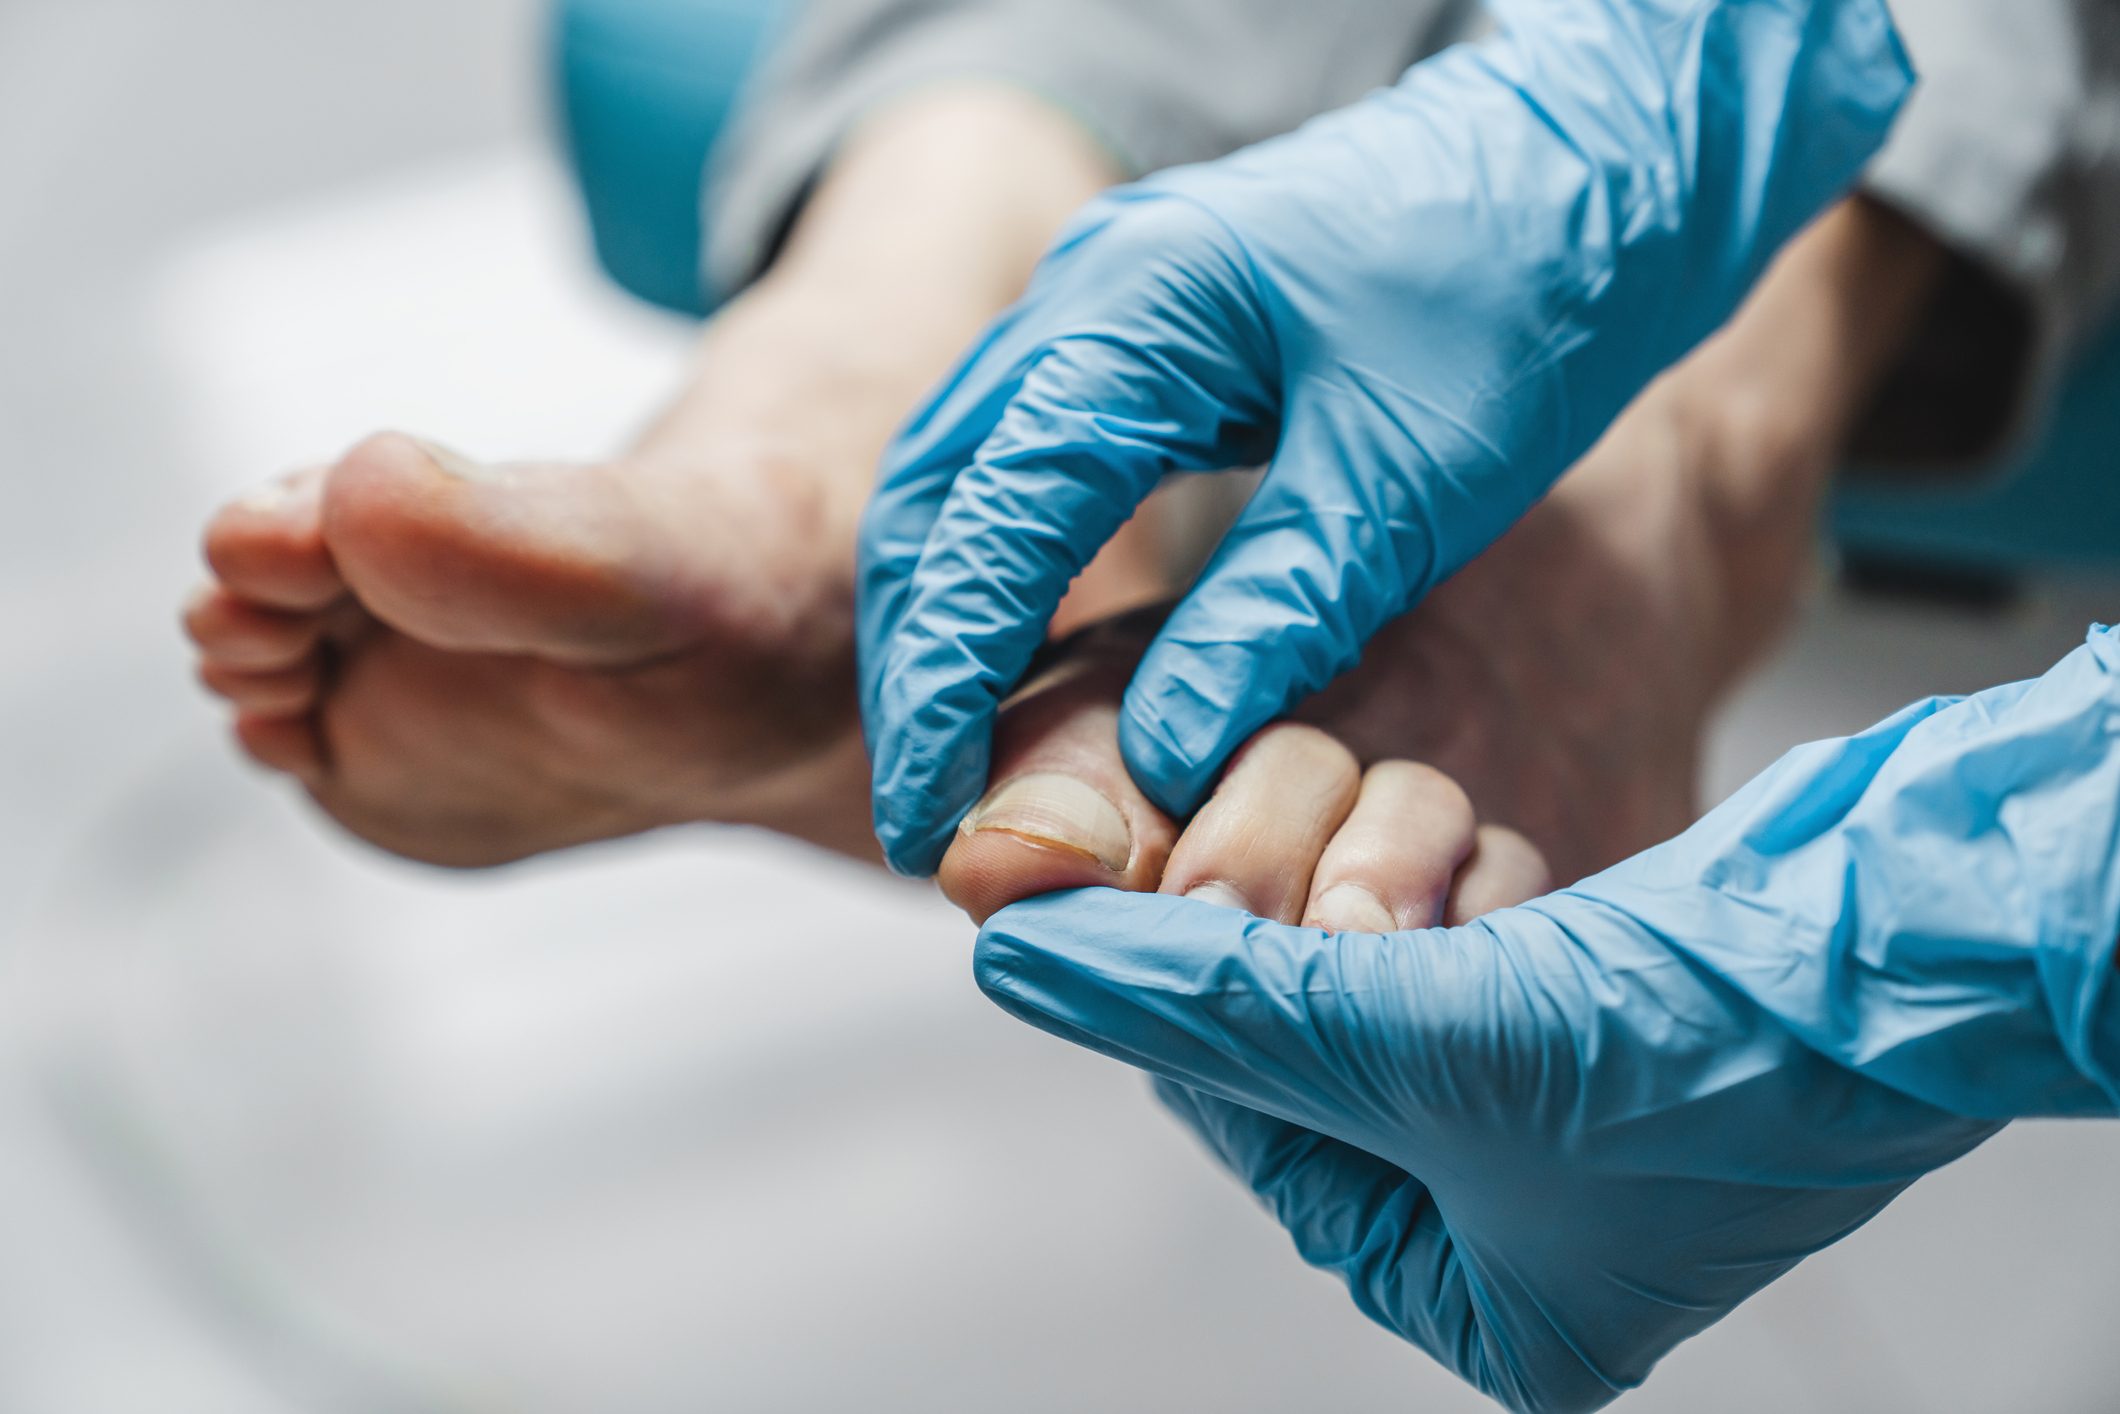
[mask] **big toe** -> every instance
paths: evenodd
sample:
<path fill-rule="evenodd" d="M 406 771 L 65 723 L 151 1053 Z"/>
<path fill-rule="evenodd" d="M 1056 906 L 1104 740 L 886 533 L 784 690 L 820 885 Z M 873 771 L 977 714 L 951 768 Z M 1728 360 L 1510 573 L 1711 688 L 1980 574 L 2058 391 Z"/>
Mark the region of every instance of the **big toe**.
<path fill-rule="evenodd" d="M 488 466 L 409 436 L 385 432 L 359 443 L 332 468 L 323 486 L 323 534 L 341 574 L 362 604 L 388 624 L 433 647 L 471 652 L 530 654 L 590 666 L 632 661 L 679 646 L 684 638 L 669 592 L 657 592 L 672 537 L 642 502 L 641 492 L 613 467 L 600 465 L 514 464 Z"/>
<path fill-rule="evenodd" d="M 966 817 L 937 870 L 944 894 L 978 922 L 1017 900 L 1063 889 L 1098 885 L 1142 892 L 1156 887 L 1177 831 L 1134 785 L 1118 752 L 1118 706 L 1135 657 L 1131 652 L 1108 653 L 1090 646 L 1029 685 L 1005 708 L 996 729 L 991 789 Z"/>
<path fill-rule="evenodd" d="M 207 525 L 202 549 L 220 585 L 237 601 L 277 613 L 308 613 L 326 608 L 346 592 L 324 541 L 321 519 L 321 497 L 325 471 L 321 467 L 285 476 L 223 506 Z"/>

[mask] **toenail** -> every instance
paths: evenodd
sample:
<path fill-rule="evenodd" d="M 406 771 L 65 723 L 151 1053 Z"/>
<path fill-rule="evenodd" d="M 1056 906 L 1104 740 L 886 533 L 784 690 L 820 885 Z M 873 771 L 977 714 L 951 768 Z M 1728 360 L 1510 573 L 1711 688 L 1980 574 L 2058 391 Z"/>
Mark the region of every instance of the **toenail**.
<path fill-rule="evenodd" d="M 478 481 L 491 479 L 489 472 L 483 465 L 455 450 L 425 439 L 413 439 L 438 467 L 447 474 L 462 480 Z"/>
<path fill-rule="evenodd" d="M 247 511 L 266 514 L 277 512 L 295 499 L 295 489 L 288 479 L 280 478 L 263 484 L 238 497 L 233 504 Z"/>
<path fill-rule="evenodd" d="M 1092 787 L 1072 777 L 1053 773 L 1034 773 L 1010 779 L 992 792 L 967 816 L 960 830 L 967 836 L 996 830 L 1089 856 L 1112 872 L 1123 872 L 1131 858 L 1132 842 L 1127 823 L 1116 805 Z"/>
<path fill-rule="evenodd" d="M 1206 881 L 1191 887 L 1184 896 L 1189 899 L 1246 912 L 1251 912 L 1249 900 L 1233 886 L 1221 881 Z"/>
<path fill-rule="evenodd" d="M 1398 922 L 1374 892 L 1358 884 L 1342 883 L 1325 890 L 1310 913 L 1314 926 L 1336 932 L 1387 933 L 1395 930 Z"/>

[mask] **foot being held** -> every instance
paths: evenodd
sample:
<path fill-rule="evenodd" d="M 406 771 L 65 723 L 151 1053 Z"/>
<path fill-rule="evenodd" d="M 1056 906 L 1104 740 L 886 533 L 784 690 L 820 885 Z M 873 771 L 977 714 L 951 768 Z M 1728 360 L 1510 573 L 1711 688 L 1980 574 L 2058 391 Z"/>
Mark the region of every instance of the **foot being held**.
<path fill-rule="evenodd" d="M 1938 256 L 1923 237 L 1883 210 L 1851 202 L 1793 244 L 1731 326 L 1646 390 L 1548 497 L 1480 558 L 1371 640 L 1362 664 L 1297 711 L 1339 749 L 1311 749 L 1313 768 L 1344 786 L 1360 766 L 1417 761 L 1429 783 L 1397 825 L 1408 845 L 1398 862 L 1429 880 L 1460 868 L 1467 816 L 1476 820 L 1474 867 L 1505 849 L 1526 860 L 1499 894 L 1469 886 L 1480 868 L 1463 868 L 1459 902 L 1523 896 L 1523 879 L 1576 880 L 1675 834 L 1695 816 L 1699 746 L 1713 704 L 1777 634 L 1806 579 L 1819 499 L 1840 447 L 1919 309 Z M 1113 729 L 1118 695 L 1148 633 L 1138 624 L 1099 635 L 1094 683 L 1036 683 L 1003 712 L 995 737 L 994 790 L 971 813 L 940 867 L 944 890 L 979 919 L 1012 900 L 1067 886 L 1157 887 L 1152 867 L 1176 833 L 1126 778 Z M 1068 740 L 1058 758 L 1140 834 L 1130 867 L 1116 873 L 1085 867 L 1090 855 L 1034 851 L 1020 829 L 980 830 L 1029 755 L 1054 771 L 1037 740 L 1051 732 Z M 1292 753 L 1276 747 L 1271 770 L 1232 768 L 1224 784 L 1256 819 L 1311 808 Z M 1287 909 L 1317 861 L 1312 846 L 1288 838 L 1287 880 L 1249 895 L 1259 916 L 1294 921 Z M 1183 892 L 1195 845 L 1178 842 L 1169 892 Z M 1220 806 L 1209 806 L 1185 838 L 1218 839 Z M 1056 730 L 1068 702 L 1095 722 Z"/>
<path fill-rule="evenodd" d="M 1161 611 L 1152 611 L 1091 629 L 1058 649 L 1055 663 L 1007 704 L 996 732 L 995 784 L 962 825 L 937 874 L 943 892 L 978 921 L 1014 900 L 1058 890 L 1095 885 L 1189 896 L 1238 907 L 1262 917 L 1332 928 L 1426 927 L 1532 897 L 1547 885 L 1540 852 L 1514 830 L 1478 823 L 1466 791 L 1433 767 L 1391 758 L 1364 765 L 1329 732 L 1304 723 L 1275 723 L 1248 742 L 1183 833 L 1139 791 L 1125 770 L 1116 742 L 1120 695 Z"/>

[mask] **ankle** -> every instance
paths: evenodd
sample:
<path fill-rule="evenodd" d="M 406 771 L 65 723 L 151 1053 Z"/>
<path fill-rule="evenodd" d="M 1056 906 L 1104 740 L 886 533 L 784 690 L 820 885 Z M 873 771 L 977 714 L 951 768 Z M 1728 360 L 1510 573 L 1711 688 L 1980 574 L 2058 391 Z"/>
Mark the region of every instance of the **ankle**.
<path fill-rule="evenodd" d="M 1704 516 L 1718 578 L 1725 678 L 1735 676 L 1775 639 L 1792 614 L 1810 573 L 1825 496 L 1851 433 L 1905 347 L 1943 265 L 1940 247 L 1913 225 L 1882 206 L 1857 197 L 1829 212 L 1791 244 L 1731 323 L 1670 374 L 1652 395 L 1666 399 L 1690 448 L 1685 467 Z"/>
<path fill-rule="evenodd" d="M 967 82 L 935 86 L 905 95 L 872 114 L 851 133 L 805 205 L 767 279 L 796 281 L 881 307 L 894 320 L 916 310 L 922 324 L 952 314 L 966 323 L 952 343 L 961 345 L 1021 291 L 1034 267 L 1072 212 L 1122 175 L 1081 125 L 1059 108 L 1028 92 L 998 83 Z"/>
<path fill-rule="evenodd" d="M 1728 389 L 1723 397 L 1689 408 L 1694 452 L 1686 478 L 1703 526 L 1718 621 L 1716 675 L 1718 692 L 1743 674 L 1776 641 L 1792 619 L 1811 576 L 1825 492 L 1837 461 L 1839 439 L 1827 436 L 1803 414 L 1770 397 Z"/>

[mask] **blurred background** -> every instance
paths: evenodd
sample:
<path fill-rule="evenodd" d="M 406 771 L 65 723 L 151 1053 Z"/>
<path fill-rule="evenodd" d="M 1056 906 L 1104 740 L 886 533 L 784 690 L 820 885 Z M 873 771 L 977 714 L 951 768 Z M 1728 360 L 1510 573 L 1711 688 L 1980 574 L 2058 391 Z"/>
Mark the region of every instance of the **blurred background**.
<path fill-rule="evenodd" d="M 599 271 L 555 137 L 553 19 L 539 0 L 0 0 L 0 433 L 9 503 L 0 539 L 0 1410 L 30 1414 L 472 1411 L 1480 1410 L 1480 1401 L 1355 1314 L 1155 1108 L 1135 1076 L 1020 1027 L 981 1000 L 968 977 L 969 927 L 927 891 L 756 833 L 698 828 L 470 878 L 395 863 L 348 841 L 230 751 L 175 626 L 203 517 L 221 499 L 384 425 L 417 428 L 490 457 L 608 451 L 672 388 L 694 326 L 624 295 Z M 1628 1410 L 2110 1409 L 2120 1373 L 2110 1320 L 2120 1305 L 2120 1129 L 2020 1124 L 1676 1354 Z M 1708 784 L 1718 796 L 1797 740 L 1859 727 L 1912 698 L 2040 672 L 2120 601 L 2110 571 L 2021 567 L 1977 609 L 1821 590 L 1789 647 L 1725 715 Z"/>

